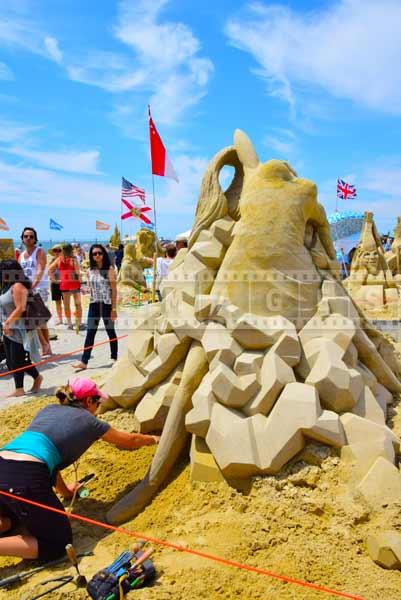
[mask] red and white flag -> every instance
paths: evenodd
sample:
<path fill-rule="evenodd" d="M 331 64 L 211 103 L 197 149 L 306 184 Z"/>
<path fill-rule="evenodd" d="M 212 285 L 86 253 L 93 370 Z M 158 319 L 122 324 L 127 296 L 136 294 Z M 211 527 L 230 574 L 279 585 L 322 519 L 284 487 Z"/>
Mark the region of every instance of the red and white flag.
<path fill-rule="evenodd" d="M 159 134 L 154 124 L 150 111 L 150 107 L 148 107 L 149 119 L 149 127 L 150 143 L 152 167 L 152 174 L 171 178 L 178 182 L 179 181 Z"/>

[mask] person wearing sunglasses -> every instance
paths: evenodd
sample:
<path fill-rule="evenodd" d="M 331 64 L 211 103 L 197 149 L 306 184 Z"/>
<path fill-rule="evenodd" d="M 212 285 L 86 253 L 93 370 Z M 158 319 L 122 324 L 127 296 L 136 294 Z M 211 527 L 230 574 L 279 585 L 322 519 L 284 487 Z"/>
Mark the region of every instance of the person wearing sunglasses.
<path fill-rule="evenodd" d="M 25 227 L 22 232 L 21 239 L 25 247 L 25 251 L 21 252 L 18 260 L 22 267 L 26 276 L 31 282 L 33 291 L 39 293 L 44 303 L 47 303 L 49 295 L 49 287 L 46 255 L 43 249 L 37 245 L 38 238 L 36 230 L 32 227 Z M 49 338 L 49 332 L 46 322 L 37 329 L 38 335 L 42 349 L 43 356 L 52 354 Z"/>
<path fill-rule="evenodd" d="M 84 485 L 78 482 L 66 483 L 60 472 L 74 463 L 99 439 L 123 449 L 132 450 L 159 443 L 159 436 L 120 432 L 114 429 L 107 422 L 97 418 L 95 414 L 102 399 L 107 397 L 98 388 L 95 382 L 89 379 L 77 378 L 69 384 L 58 388 L 55 393 L 60 404 L 49 404 L 39 411 L 25 431 L 0 449 L 0 491 L 10 492 L 32 501 L 65 511 L 53 488 L 65 498 L 71 498 Z M 66 515 L 49 511 L 0 495 L 0 552 L 0 556 L 13 556 L 28 559 L 52 560 L 65 555 L 65 546 L 73 541 L 70 522 Z M 21 524 L 27 532 L 21 535 L 12 535 L 12 530 Z"/>
<path fill-rule="evenodd" d="M 55 321 L 55 325 L 60 325 L 63 323 L 62 308 L 62 300 L 63 296 L 60 287 L 61 280 L 60 277 L 60 271 L 56 267 L 55 271 L 49 271 L 49 275 L 51 279 L 51 297 L 56 306 L 57 321 Z M 61 244 L 57 244 L 50 248 L 48 252 L 52 259 L 49 265 L 49 267 L 61 256 L 62 248 Z"/>
<path fill-rule="evenodd" d="M 86 369 L 91 355 L 92 348 L 100 321 L 102 319 L 110 341 L 111 362 L 117 361 L 118 345 L 114 323 L 117 317 L 117 290 L 115 269 L 111 266 L 109 257 L 105 248 L 99 244 L 95 244 L 90 247 L 89 256 L 90 266 L 88 270 L 88 280 L 90 291 L 90 301 L 88 313 L 87 328 L 87 333 L 84 346 L 85 348 L 80 362 L 76 363 L 73 367 L 77 370 L 82 370 Z"/>

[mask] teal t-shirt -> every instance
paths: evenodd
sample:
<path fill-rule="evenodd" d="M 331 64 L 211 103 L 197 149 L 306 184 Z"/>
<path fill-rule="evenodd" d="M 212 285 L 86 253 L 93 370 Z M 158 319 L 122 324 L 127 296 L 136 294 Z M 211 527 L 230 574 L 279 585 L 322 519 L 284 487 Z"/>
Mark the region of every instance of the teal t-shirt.
<path fill-rule="evenodd" d="M 45 434 L 32 431 L 25 431 L 1 449 L 20 453 L 27 454 L 40 460 L 46 464 L 49 469 L 50 474 L 53 474 L 54 469 L 62 462 L 62 459 L 59 452 L 53 443 Z"/>

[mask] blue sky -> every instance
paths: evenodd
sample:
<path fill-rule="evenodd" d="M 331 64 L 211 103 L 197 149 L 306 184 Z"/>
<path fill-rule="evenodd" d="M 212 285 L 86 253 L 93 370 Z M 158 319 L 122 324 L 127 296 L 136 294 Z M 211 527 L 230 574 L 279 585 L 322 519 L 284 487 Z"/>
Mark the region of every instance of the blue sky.
<path fill-rule="evenodd" d="M 231 144 L 235 127 L 243 128 L 251 137 L 261 160 L 276 158 L 288 160 L 301 176 L 313 179 L 319 187 L 319 198 L 329 213 L 335 209 L 337 176 L 357 185 L 358 200 L 338 203 L 341 210 L 373 210 L 380 231 L 392 230 L 401 211 L 401 4 L 399 0 L 371 0 L 251 2 L 221 0 L 204 3 L 191 0 L 0 0 L 0 216 L 8 223 L 15 238 L 27 223 L 36 227 L 42 240 L 50 238 L 49 217 L 64 225 L 63 233 L 52 232 L 52 239 L 96 237 L 95 219 L 114 225 L 120 218 L 120 183 L 122 175 L 145 189 L 150 204 L 152 188 L 148 141 L 147 104 L 151 104 L 153 117 L 181 182 L 156 177 L 158 234 L 169 238 L 191 227 L 202 175 L 214 153 Z M 136 231 L 137 220 L 124 229 Z"/>

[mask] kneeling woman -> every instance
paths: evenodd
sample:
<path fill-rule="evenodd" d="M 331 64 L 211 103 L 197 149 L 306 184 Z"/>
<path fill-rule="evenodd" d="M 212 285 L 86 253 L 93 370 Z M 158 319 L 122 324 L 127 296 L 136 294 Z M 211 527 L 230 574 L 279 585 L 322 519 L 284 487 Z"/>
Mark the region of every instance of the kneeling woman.
<path fill-rule="evenodd" d="M 51 404 L 39 411 L 25 432 L 0 449 L 0 491 L 5 491 L 54 508 L 64 510 L 52 487 L 65 497 L 70 497 L 82 486 L 78 483 L 65 484 L 60 471 L 72 464 L 99 438 L 124 449 L 134 449 L 158 443 L 158 436 L 119 432 L 103 421 L 94 416 L 101 399 L 106 397 L 91 379 L 77 378 L 69 385 L 57 389 L 56 395 L 61 405 Z M 70 523 L 66 516 L 0 495 L 0 547 L 0 556 L 12 556 L 47 561 L 65 554 L 65 546 L 73 540 Z M 24 526 L 28 533 L 24 535 L 6 535 L 16 524 Z"/>

